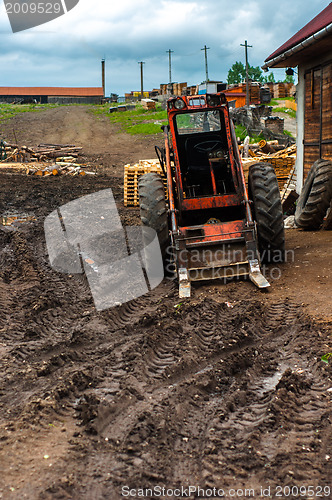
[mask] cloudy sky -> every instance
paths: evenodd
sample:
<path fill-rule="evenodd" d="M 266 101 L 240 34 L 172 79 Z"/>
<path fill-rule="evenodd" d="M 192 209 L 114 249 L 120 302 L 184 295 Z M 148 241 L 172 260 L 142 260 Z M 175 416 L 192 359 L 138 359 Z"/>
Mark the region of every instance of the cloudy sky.
<path fill-rule="evenodd" d="M 261 66 L 267 57 L 328 5 L 329 0 L 239 0 L 235 2 L 228 0 L 80 0 L 77 6 L 65 14 L 41 26 L 13 33 L 3 1 L 0 6 L 0 86 L 101 86 L 101 59 L 106 58 L 106 94 L 113 92 L 121 95 L 140 88 L 140 72 L 138 62 L 144 60 L 144 89 L 148 90 L 168 82 L 168 49 L 172 49 L 172 81 L 187 82 L 190 86 L 199 83 L 205 79 L 204 53 L 201 49 L 206 45 L 208 49 L 209 78 L 226 81 L 228 70 L 236 60 L 244 62 L 244 48 L 240 46 L 247 40 L 253 47 L 249 49 L 249 63 L 254 66 Z M 284 69 L 274 70 L 275 78 L 284 78 Z M 17 0 L 30 2 L 34 0 Z"/>

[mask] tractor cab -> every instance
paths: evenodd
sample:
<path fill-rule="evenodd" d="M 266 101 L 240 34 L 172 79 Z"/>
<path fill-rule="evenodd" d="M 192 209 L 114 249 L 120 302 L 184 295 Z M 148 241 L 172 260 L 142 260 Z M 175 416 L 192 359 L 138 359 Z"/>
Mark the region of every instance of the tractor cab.
<path fill-rule="evenodd" d="M 229 115 L 228 103 L 223 93 L 174 97 L 167 101 L 168 126 L 164 127 L 165 149 L 159 152 L 159 159 L 167 179 L 168 204 L 160 198 L 163 190 L 162 179 L 156 174 L 147 174 L 142 177 L 139 186 L 142 223 L 157 230 L 162 250 L 171 247 L 179 282 L 179 297 L 190 296 L 191 281 L 224 279 L 247 276 L 261 289 L 270 285 L 260 271 L 259 236 L 262 248 L 271 246 L 275 250 L 283 247 L 283 223 L 279 189 L 273 168 L 269 165 L 256 164 L 249 175 L 249 187 L 253 200 L 249 197 L 233 125 Z M 264 196 L 273 209 L 261 203 Z"/>

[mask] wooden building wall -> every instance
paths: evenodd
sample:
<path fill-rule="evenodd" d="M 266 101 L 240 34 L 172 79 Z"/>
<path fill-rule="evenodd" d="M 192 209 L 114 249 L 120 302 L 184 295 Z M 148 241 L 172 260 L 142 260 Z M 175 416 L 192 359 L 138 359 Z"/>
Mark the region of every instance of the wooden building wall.
<path fill-rule="evenodd" d="M 305 72 L 305 97 L 304 120 L 304 179 L 306 178 L 311 166 L 318 158 L 322 158 L 332 160 L 332 61 L 313 68 Z"/>

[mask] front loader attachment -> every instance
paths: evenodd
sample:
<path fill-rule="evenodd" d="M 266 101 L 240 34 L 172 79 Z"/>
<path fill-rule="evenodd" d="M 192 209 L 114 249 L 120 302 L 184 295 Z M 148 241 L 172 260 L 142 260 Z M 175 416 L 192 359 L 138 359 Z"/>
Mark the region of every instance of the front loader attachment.
<path fill-rule="evenodd" d="M 271 286 L 261 272 L 255 234 L 255 227 L 245 228 L 245 221 L 236 221 L 236 223 L 213 224 L 213 227 L 209 224 L 187 228 L 181 228 L 181 236 L 175 239 L 176 255 L 179 285 L 179 297 L 190 297 L 191 282 L 218 279 L 222 280 L 248 278 L 259 288 L 265 288 Z M 237 226 L 236 231 L 233 226 Z"/>

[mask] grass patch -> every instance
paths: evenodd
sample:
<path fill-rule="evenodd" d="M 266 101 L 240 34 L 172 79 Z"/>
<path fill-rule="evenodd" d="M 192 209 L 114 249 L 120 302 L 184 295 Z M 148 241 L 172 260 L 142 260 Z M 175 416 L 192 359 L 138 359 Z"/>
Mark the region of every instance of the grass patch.
<path fill-rule="evenodd" d="M 126 132 L 132 135 L 140 134 L 144 134 L 147 135 L 160 133 L 162 132 L 160 124 L 148 123 L 142 123 L 138 124 L 132 125 L 126 128 Z"/>
<path fill-rule="evenodd" d="M 296 118 L 296 111 L 292 109 L 284 107 L 274 107 L 273 110 L 275 112 L 279 112 L 284 113 L 293 118 Z"/>
<path fill-rule="evenodd" d="M 293 97 L 287 97 L 283 98 L 274 98 L 270 100 L 269 106 L 278 106 L 278 105 L 286 100 L 295 102 L 295 98 Z"/>
<path fill-rule="evenodd" d="M 288 130 L 284 130 L 283 133 L 283 134 L 288 136 L 292 138 L 293 138 L 293 134 L 289 131 Z"/>
<path fill-rule="evenodd" d="M 244 141 L 244 140 L 248 134 L 246 127 L 242 125 L 236 125 L 235 127 L 235 131 L 236 137 L 238 137 L 242 140 L 240 141 Z M 257 135 L 254 135 L 250 136 L 250 143 L 254 143 L 258 142 L 263 139 L 264 139 L 263 135 L 255 136 Z"/>
<path fill-rule="evenodd" d="M 38 112 L 42 111 L 46 109 L 50 109 L 59 106 L 58 104 L 14 104 L 0 103 L 0 122 L 2 122 L 12 118 L 17 115 L 22 113 L 29 112 Z"/>
<path fill-rule="evenodd" d="M 141 105 L 137 104 L 134 110 L 122 111 L 109 113 L 109 105 L 94 106 L 91 110 L 94 115 L 99 116 L 107 116 L 111 123 L 117 123 L 121 126 L 120 130 L 128 133 L 132 135 L 141 134 L 153 134 L 162 133 L 161 125 L 167 124 L 167 112 L 162 109 L 161 105 L 157 103 L 155 111 L 144 109 Z"/>

